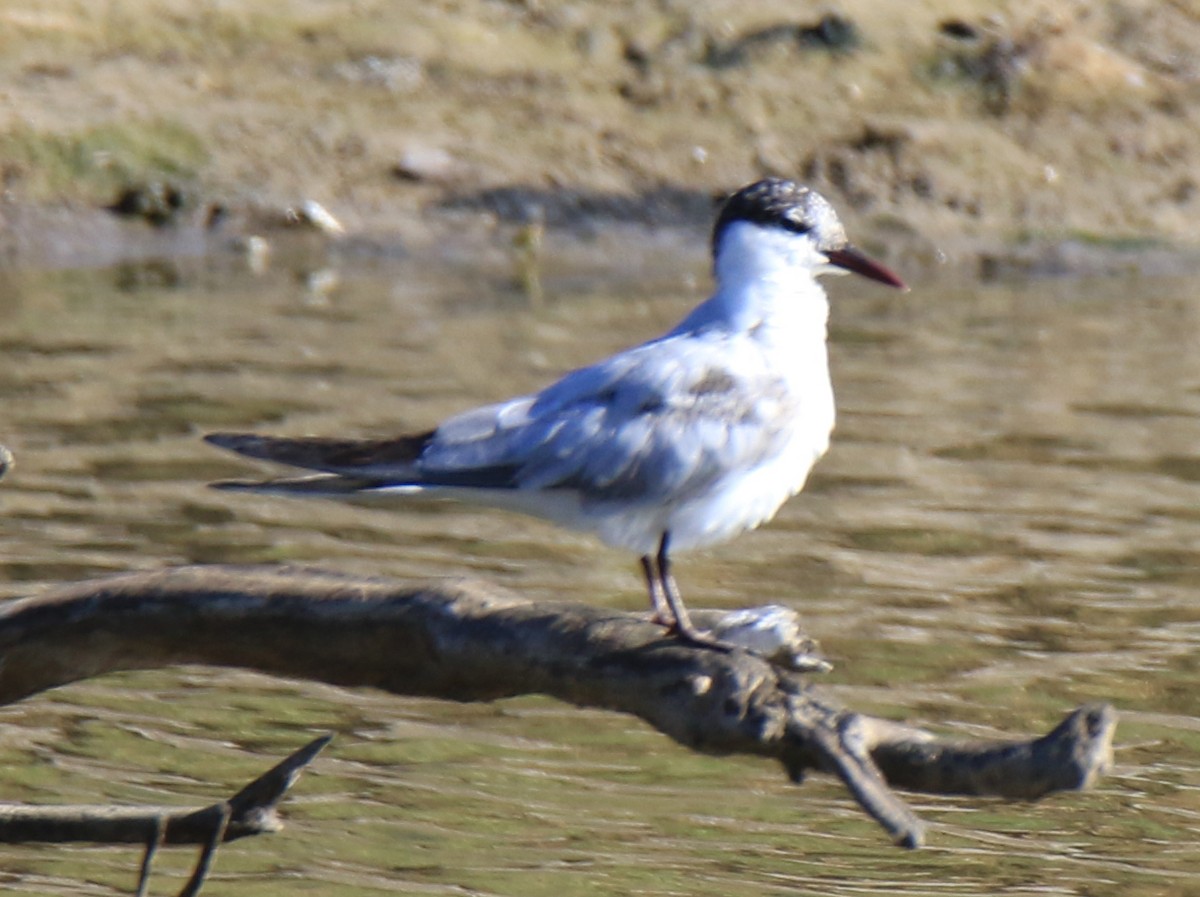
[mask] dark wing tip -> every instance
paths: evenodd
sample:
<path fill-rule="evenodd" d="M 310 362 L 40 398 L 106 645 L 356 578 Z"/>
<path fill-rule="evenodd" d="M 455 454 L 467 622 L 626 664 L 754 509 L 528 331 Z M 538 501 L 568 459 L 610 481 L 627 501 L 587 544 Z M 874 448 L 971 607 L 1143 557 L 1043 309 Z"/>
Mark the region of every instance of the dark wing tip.
<path fill-rule="evenodd" d="M 207 484 L 209 488 L 220 491 L 239 492 L 253 491 L 258 487 L 262 487 L 262 481 L 238 480 L 221 480 L 211 482 Z"/>
<path fill-rule="evenodd" d="M 435 434 L 433 430 L 422 434 L 379 440 L 366 440 L 319 437 L 285 437 L 225 432 L 210 433 L 203 437 L 208 443 L 247 457 L 304 468 L 348 475 L 373 477 L 393 475 L 416 462 Z"/>
<path fill-rule="evenodd" d="M 247 440 L 258 438 L 251 434 L 228 432 L 216 432 L 203 435 L 204 441 L 221 448 L 235 451 L 239 450 L 239 446 Z"/>
<path fill-rule="evenodd" d="M 262 460 L 292 463 L 292 459 L 288 455 L 303 441 L 247 433 L 227 432 L 208 433 L 203 437 L 206 442 L 218 447 L 244 456 Z M 307 466 L 302 463 L 298 466 Z"/>

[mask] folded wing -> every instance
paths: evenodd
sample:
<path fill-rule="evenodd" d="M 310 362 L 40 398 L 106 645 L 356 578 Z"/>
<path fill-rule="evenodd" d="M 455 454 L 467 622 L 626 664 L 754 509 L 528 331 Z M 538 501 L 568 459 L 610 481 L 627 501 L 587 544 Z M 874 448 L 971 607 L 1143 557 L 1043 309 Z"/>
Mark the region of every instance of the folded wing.
<path fill-rule="evenodd" d="M 259 483 L 217 484 L 224 487 L 325 495 L 446 488 L 477 490 L 572 490 L 585 502 L 682 500 L 729 470 L 743 470 L 780 451 L 794 416 L 782 385 L 751 359 L 730 363 L 727 348 L 694 339 L 670 353 L 646 345 L 570 374 L 539 394 L 476 409 L 450 419 L 431 432 L 382 440 L 271 437 L 221 432 L 205 437 L 209 442 L 246 456 L 322 472 L 319 476 Z"/>

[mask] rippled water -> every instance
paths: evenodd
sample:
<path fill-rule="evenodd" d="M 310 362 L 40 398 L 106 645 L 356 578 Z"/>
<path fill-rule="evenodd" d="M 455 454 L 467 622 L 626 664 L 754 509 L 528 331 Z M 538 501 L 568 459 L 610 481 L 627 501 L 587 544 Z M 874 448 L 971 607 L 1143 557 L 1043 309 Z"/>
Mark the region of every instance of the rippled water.
<path fill-rule="evenodd" d="M 322 731 L 340 734 L 286 803 L 287 831 L 225 847 L 206 892 L 225 895 L 427 893 L 540 894 L 1183 894 L 1200 892 L 1200 298 L 1189 282 L 1164 280 L 1052 281 L 1001 285 L 921 284 L 905 296 L 846 279 L 834 283 L 833 364 L 841 416 L 833 447 L 805 492 L 767 529 L 679 563 L 681 583 L 693 606 L 794 602 L 837 665 L 827 688 L 844 703 L 956 734 L 1041 733 L 1077 704 L 1104 698 L 1121 710 L 1116 769 L 1096 791 L 1027 804 L 912 796 L 933 829 L 926 850 L 902 853 L 825 777 L 794 787 L 767 761 L 696 757 L 634 720 L 533 698 L 467 707 L 198 668 L 106 676 L 0 709 L 0 763 L 3 798 L 41 802 L 207 803 Z M 557 373 L 664 330 L 704 294 L 703 260 L 645 246 L 623 252 L 621 270 L 596 277 L 597 264 L 546 272 L 544 298 L 532 304 L 500 266 L 342 260 L 331 292 L 283 266 L 254 277 L 233 260 L 152 264 L 109 271 L 0 274 L 0 432 L 18 464 L 0 486 L 0 590 L 18 596 L 47 583 L 181 563 L 302 561 L 350 572 L 425 580 L 470 573 L 530 595 L 641 609 L 644 599 L 633 559 L 531 519 L 446 505 L 415 505 L 410 514 L 213 493 L 203 483 L 254 469 L 198 441 L 211 428 L 376 436 L 429 425 L 446 413 L 540 385 Z M 134 849 L 0 847 L 0 887 L 17 893 L 128 894 L 136 875 Z M 176 891 L 193 854 L 173 849 L 161 855 L 153 892 Z"/>

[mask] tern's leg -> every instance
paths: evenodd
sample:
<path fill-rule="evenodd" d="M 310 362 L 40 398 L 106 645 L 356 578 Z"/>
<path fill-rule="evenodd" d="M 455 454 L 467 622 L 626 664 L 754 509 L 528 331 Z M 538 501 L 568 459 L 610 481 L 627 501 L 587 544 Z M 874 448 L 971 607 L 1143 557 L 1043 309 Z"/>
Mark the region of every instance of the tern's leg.
<path fill-rule="evenodd" d="M 654 559 L 650 555 L 641 556 L 640 561 L 646 581 L 652 608 L 654 612 L 654 622 L 672 628 L 675 624 L 675 617 L 663 591 L 662 585 Z"/>
<path fill-rule="evenodd" d="M 669 533 L 664 533 L 661 539 L 657 559 L 659 586 L 674 619 L 673 631 L 685 640 L 695 644 L 727 651 L 732 647 L 724 643 L 710 633 L 699 629 L 692 622 L 683 602 L 674 579 L 670 571 L 669 548 Z"/>

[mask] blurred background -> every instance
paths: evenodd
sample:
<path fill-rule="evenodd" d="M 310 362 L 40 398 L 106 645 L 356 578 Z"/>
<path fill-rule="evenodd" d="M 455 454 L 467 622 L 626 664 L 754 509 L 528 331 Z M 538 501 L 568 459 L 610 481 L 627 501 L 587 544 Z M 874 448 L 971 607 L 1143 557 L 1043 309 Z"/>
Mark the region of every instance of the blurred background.
<path fill-rule="evenodd" d="M 1200 10 L 1189 0 L 983 3 L 966 0 L 897 4 L 852 0 L 836 4 L 703 2 L 293 2 L 265 3 L 114 0 L 97 4 L 47 0 L 0 7 L 0 152 L 7 221 L 0 247 L 19 255 L 37 248 L 68 264 L 111 249 L 93 236 L 74 245 L 50 222 L 10 205 L 68 202 L 87 209 L 108 204 L 151 220 L 261 227 L 212 217 L 283 213 L 310 199 L 326 206 L 354 236 L 377 238 L 426 230 L 434 210 L 477 211 L 489 220 L 541 215 L 553 226 L 624 222 L 704 225 L 707 200 L 768 173 L 801 178 L 826 191 L 859 228 L 878 229 L 908 262 L 967 264 L 1024 245 L 1032 267 L 1072 267 L 1072 260 L 1037 256 L 1047 243 L 1074 241 L 1092 249 L 1196 240 Z"/>

